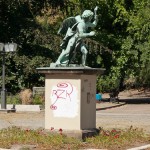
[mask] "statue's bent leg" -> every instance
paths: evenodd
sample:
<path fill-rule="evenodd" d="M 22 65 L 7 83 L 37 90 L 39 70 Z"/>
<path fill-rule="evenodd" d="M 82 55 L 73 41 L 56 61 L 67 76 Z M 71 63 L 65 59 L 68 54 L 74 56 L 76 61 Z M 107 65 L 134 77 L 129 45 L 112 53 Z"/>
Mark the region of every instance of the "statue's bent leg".
<path fill-rule="evenodd" d="M 64 51 L 66 50 L 63 49 L 56 62 L 56 64 L 60 64 L 60 62 L 64 55 Z"/>
<path fill-rule="evenodd" d="M 86 49 L 85 45 L 83 45 L 81 46 L 82 58 L 82 65 L 85 66 L 86 66 L 87 53 L 88 53 L 87 49 Z"/>
<path fill-rule="evenodd" d="M 62 50 L 62 52 L 58 58 L 56 62 L 56 64 L 61 64 L 61 61 L 66 58 L 65 57 L 67 58 L 65 61 L 65 64 L 68 63 L 69 59 L 69 54 L 75 42 L 75 38 L 73 36 L 69 41 L 67 46 L 65 50 Z"/>

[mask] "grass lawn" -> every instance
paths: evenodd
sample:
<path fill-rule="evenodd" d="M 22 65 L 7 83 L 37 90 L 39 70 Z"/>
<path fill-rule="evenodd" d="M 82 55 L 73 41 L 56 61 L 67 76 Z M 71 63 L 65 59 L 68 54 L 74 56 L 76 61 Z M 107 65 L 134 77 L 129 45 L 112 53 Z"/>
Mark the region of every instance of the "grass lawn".
<path fill-rule="evenodd" d="M 57 131 L 56 132 L 55 129 L 50 129 L 50 132 L 48 132 L 43 129 L 39 129 L 35 130 L 18 128 L 19 127 L 13 127 L 5 129 L 0 130 L 0 148 L 11 148 L 13 144 L 14 145 L 35 145 L 34 149 L 39 150 L 74 150 L 90 148 L 96 149 L 100 149 L 104 148 L 110 150 L 122 150 L 136 146 L 141 146 L 141 144 L 146 144 L 150 143 L 150 135 L 146 135 L 143 131 L 142 129 L 138 129 L 131 126 L 129 129 L 124 130 L 120 130 L 116 129 L 108 130 L 100 129 L 100 133 L 96 136 L 89 138 L 88 138 L 83 141 L 73 138 L 66 137 L 63 133 L 63 129 L 61 129 Z M 21 150 L 27 150 L 31 149 L 26 146 Z M 56 134 L 54 134 L 54 130 Z"/>

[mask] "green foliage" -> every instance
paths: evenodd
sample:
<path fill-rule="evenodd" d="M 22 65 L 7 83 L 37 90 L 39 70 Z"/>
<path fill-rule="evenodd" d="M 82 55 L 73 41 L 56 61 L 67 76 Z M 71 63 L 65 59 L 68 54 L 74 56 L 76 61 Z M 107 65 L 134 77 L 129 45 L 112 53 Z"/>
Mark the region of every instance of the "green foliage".
<path fill-rule="evenodd" d="M 116 78 L 118 77 L 112 76 L 107 76 L 106 75 L 99 77 L 97 80 L 97 90 L 102 93 L 106 92 L 110 92 L 114 89 L 118 89 L 120 85 L 120 79 Z"/>
<path fill-rule="evenodd" d="M 7 104 L 21 104 L 21 101 L 18 94 L 14 95 L 7 95 L 7 100 L 6 98 Z"/>
<path fill-rule="evenodd" d="M 39 86 L 44 84 L 44 76 L 37 73 L 36 68 L 39 67 L 49 66 L 52 61 L 56 60 L 57 55 L 58 55 L 60 39 L 56 34 L 54 37 L 53 33 L 56 29 L 49 25 L 48 24 L 46 28 L 39 23 L 35 17 L 40 14 L 36 11 L 42 11 L 45 7 L 44 2 L 40 1 L 36 1 L 36 6 L 33 7 L 34 0 L 29 2 L 25 1 L 18 1 L 15 0 L 11 1 L 1 1 L 0 6 L 4 8 L 0 16 L 1 21 L 0 24 L 0 28 L 3 30 L 0 30 L 0 41 L 5 43 L 13 41 L 18 44 L 17 52 L 13 54 L 6 54 L 6 88 L 11 92 L 15 93 L 21 89 L 27 88 L 31 88 L 34 86 Z M 1 65 L 2 60 L 0 64 Z M 1 56 L 0 59 L 1 61 Z"/>
<path fill-rule="evenodd" d="M 44 98 L 40 95 L 35 95 L 32 100 L 32 104 L 39 105 L 44 105 Z"/>
<path fill-rule="evenodd" d="M 81 141 L 76 138 L 67 137 L 65 134 L 65 130 L 64 132 L 61 128 L 59 130 L 52 128 L 48 130 L 45 130 L 41 128 L 34 130 L 28 128 L 24 129 L 20 128 L 13 126 L 15 127 L 11 127 L 0 130 L 0 144 L 2 148 L 11 148 L 11 146 L 17 144 L 22 146 L 21 150 L 22 149 L 27 149 L 27 148 L 31 149 L 31 145 L 37 147 L 34 149 L 86 149 L 90 149 L 88 148 L 97 149 L 116 149 L 114 150 L 121 149 L 125 149 L 129 147 L 133 146 L 133 143 L 139 144 L 143 143 L 147 143 L 149 140 L 149 134 L 145 134 L 142 129 L 134 128 L 132 126 L 128 129 L 122 130 L 117 129 L 105 130 L 101 128 L 100 129 L 100 133 L 95 136 L 88 138 L 85 139 L 85 143 Z"/>
<path fill-rule="evenodd" d="M 116 149 L 116 150 L 121 148 L 122 149 L 127 149 L 125 148 L 124 148 L 126 144 L 127 145 L 129 146 L 131 143 L 135 143 L 137 139 L 141 141 L 145 140 L 143 139 L 147 139 L 149 138 L 145 136 L 143 132 L 143 130 L 135 128 L 132 127 L 132 125 L 129 129 L 125 130 L 111 129 L 113 130 L 105 130 L 101 129 L 100 132 L 99 136 L 94 137 L 90 138 L 87 138 L 86 142 L 93 144 L 97 147 L 111 149 Z"/>
<path fill-rule="evenodd" d="M 53 0 L 52 1 L 42 0 L 32 0 L 28 1 L 24 0 L 0 0 L 0 42 L 6 43 L 12 41 L 18 44 L 17 52 L 13 54 L 6 54 L 6 88 L 11 92 L 15 93 L 22 89 L 27 88 L 32 89 L 33 86 L 44 86 L 44 76 L 37 73 L 36 68 L 39 67 L 49 66 L 50 62 L 55 62 L 60 52 L 60 45 L 62 38 L 57 35 L 57 31 L 63 19 L 72 16 L 82 13 L 84 9 L 89 9 L 93 10 L 95 6 L 99 6 L 98 15 L 99 21 L 96 30 L 96 36 L 91 39 L 87 39 L 86 41 L 89 47 L 88 66 L 101 68 L 106 68 L 106 72 L 105 77 L 98 78 L 98 86 L 101 90 L 112 89 L 116 84 L 118 78 L 123 86 L 124 79 L 133 76 L 142 84 L 146 84 L 150 85 L 149 81 L 150 71 L 149 73 L 150 55 L 150 5 L 148 0 L 104 0 L 89 0 L 91 1 L 83 0 L 71 0 L 67 1 L 61 0 L 57 1 Z M 1 66 L 2 58 L 0 54 L 0 64 Z M 2 73 L 1 68 L 0 69 L 0 73 Z"/>
<path fill-rule="evenodd" d="M 110 78 L 112 82 L 113 80 L 115 85 L 116 80 L 111 78 L 120 78 L 122 83 L 121 82 L 122 86 L 124 83 L 124 79 L 129 77 L 132 76 L 136 78 L 138 83 L 139 81 L 142 86 L 145 84 L 149 85 L 149 74 L 150 76 L 148 69 L 149 65 L 149 54 L 150 46 L 149 48 L 150 43 L 149 39 L 150 33 L 150 28 L 149 30 L 150 24 L 150 17 L 149 13 L 150 9 L 149 4 L 147 0 L 137 1 L 136 0 L 129 3 L 126 1 L 118 1 L 116 0 L 113 7 L 112 7 L 114 11 L 113 15 L 117 15 L 113 22 L 113 27 L 118 30 L 117 31 L 116 33 L 120 35 L 120 39 L 118 43 L 116 43 L 116 47 L 114 44 L 113 51 L 112 59 L 113 57 L 112 65 L 110 65 L 110 69 L 108 79 L 110 75 Z M 100 82 L 105 83 L 105 80 Z M 117 40 L 114 41 L 117 42 Z"/>
<path fill-rule="evenodd" d="M 149 71 L 150 55 L 150 15 L 149 13 L 150 9 L 148 1 L 145 0 L 141 1 L 137 0 L 139 1 L 133 1 L 134 3 L 134 11 L 130 12 L 130 18 L 129 23 L 127 29 L 127 31 L 129 34 L 125 40 L 124 44 L 130 37 L 130 41 L 132 41 L 132 45 L 128 48 L 129 51 L 132 56 L 130 59 L 130 63 L 132 63 L 133 67 L 132 67 L 137 77 L 138 82 L 140 82 L 142 86 L 144 84 L 150 85 L 149 82 L 149 78 L 148 76 L 150 75 L 148 69 Z"/>
<path fill-rule="evenodd" d="M 34 146 L 35 144 L 38 149 L 68 149 L 69 146 L 72 149 L 78 149 L 82 142 L 74 138 L 69 138 L 62 134 L 63 130 L 61 129 L 54 132 L 49 129 L 49 132 L 44 130 L 45 129 L 40 128 L 36 130 L 32 130 L 28 128 L 26 129 L 22 129 L 14 126 L 9 128 L 0 130 L 0 135 L 1 141 L 0 139 L 0 144 L 2 148 L 10 148 L 11 146 L 16 144 L 23 145 L 24 148 L 27 147 L 31 149 L 31 148 L 29 145 L 33 144 Z"/>

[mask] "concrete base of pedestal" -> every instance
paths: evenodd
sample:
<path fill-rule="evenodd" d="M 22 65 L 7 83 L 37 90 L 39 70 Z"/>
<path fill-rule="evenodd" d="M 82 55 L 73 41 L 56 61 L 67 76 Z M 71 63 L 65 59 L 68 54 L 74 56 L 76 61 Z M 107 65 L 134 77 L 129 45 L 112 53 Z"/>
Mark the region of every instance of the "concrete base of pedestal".
<path fill-rule="evenodd" d="M 60 130 L 55 130 L 49 131 L 51 130 L 46 130 L 46 131 L 51 133 L 54 134 L 62 134 L 68 136 L 66 137 L 71 137 L 76 138 L 80 140 L 83 140 L 89 137 L 92 137 L 99 134 L 99 130 L 97 129 L 93 129 L 89 130 L 62 130 L 62 132 L 58 131 Z"/>

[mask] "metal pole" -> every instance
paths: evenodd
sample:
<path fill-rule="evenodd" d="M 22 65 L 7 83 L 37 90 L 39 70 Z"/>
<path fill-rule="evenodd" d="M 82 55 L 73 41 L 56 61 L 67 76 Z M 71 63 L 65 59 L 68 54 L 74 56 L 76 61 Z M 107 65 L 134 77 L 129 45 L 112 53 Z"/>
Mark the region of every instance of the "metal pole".
<path fill-rule="evenodd" d="M 1 109 L 6 109 L 6 95 L 5 82 L 5 48 L 3 48 L 3 52 L 2 57 L 3 55 L 2 60 L 2 85 L 1 98 Z"/>

